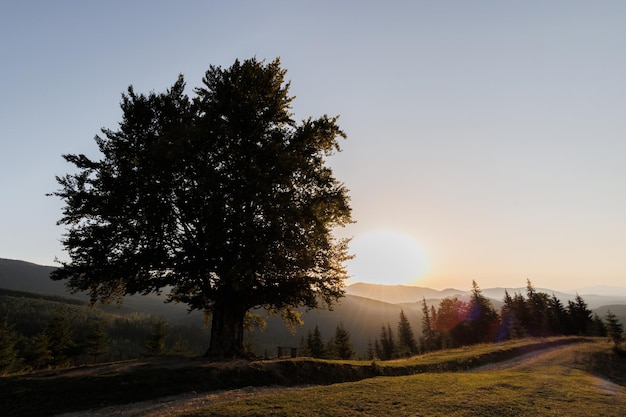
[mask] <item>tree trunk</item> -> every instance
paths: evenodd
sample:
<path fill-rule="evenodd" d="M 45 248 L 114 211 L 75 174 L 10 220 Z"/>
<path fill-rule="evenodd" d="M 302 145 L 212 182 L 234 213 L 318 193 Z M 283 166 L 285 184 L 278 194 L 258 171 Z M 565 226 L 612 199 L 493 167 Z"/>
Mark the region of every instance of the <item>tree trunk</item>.
<path fill-rule="evenodd" d="M 210 345 L 205 355 L 207 357 L 222 357 L 245 356 L 243 339 L 244 320 L 246 309 L 228 300 L 223 301 L 217 301 L 212 312 L 212 319 Z"/>

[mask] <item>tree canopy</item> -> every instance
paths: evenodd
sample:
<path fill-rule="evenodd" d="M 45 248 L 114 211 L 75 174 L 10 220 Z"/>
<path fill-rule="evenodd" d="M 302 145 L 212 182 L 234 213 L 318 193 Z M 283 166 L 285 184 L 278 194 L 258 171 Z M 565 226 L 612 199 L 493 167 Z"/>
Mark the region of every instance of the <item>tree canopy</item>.
<path fill-rule="evenodd" d="M 249 309 L 261 307 L 274 314 L 279 313 L 290 325 L 300 322 L 296 307 L 328 307 L 343 294 L 343 281 L 348 277 L 343 263 L 349 258 L 346 239 L 334 239 L 333 229 L 352 222 L 347 188 L 335 178 L 325 159 L 340 150 L 339 139 L 345 137 L 334 117 L 309 118 L 297 124 L 292 118 L 289 85 L 278 59 L 268 63 L 254 59 L 236 62 L 227 69 L 211 65 L 192 98 L 186 95 L 183 75 L 164 93 L 137 94 L 131 86 L 122 97 L 123 118 L 117 130 L 104 129 L 95 139 L 103 158 L 97 161 L 82 154 L 63 155 L 78 171 L 56 179 L 62 187 L 55 194 L 66 203 L 60 223 L 68 228 L 62 242 L 71 259 L 53 273 L 53 279 L 66 279 L 71 289 L 88 292 L 93 302 L 110 302 L 131 294 L 167 291 L 169 299 L 212 314 L 211 341 L 207 354 L 219 356 L 243 353 L 243 321 Z"/>

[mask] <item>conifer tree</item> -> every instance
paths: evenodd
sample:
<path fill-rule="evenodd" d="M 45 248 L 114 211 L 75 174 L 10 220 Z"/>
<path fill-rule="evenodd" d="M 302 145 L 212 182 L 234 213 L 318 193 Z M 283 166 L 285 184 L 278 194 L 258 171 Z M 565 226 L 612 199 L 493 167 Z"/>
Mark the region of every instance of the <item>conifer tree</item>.
<path fill-rule="evenodd" d="M 561 335 L 566 334 L 567 330 L 567 322 L 568 318 L 567 311 L 562 303 L 553 293 L 549 303 L 549 312 L 550 316 L 549 318 L 550 324 L 553 334 L 557 335 Z"/>
<path fill-rule="evenodd" d="M 471 294 L 468 318 L 466 321 L 470 333 L 466 334 L 468 343 L 478 343 L 494 341 L 495 333 L 499 326 L 499 319 L 497 314 L 490 301 L 485 297 L 475 281 L 473 281 Z"/>
<path fill-rule="evenodd" d="M 592 311 L 588 309 L 587 304 L 581 296 L 577 294 L 574 301 L 568 301 L 568 312 L 570 319 L 572 334 L 583 335 L 588 335 L 592 324 Z"/>
<path fill-rule="evenodd" d="M 376 357 L 376 351 L 374 346 L 372 343 L 371 339 L 369 340 L 368 340 L 365 358 L 368 360 L 374 360 Z"/>
<path fill-rule="evenodd" d="M 424 297 L 423 299 L 422 306 L 422 325 L 423 347 L 423 351 L 427 352 L 432 351 L 436 349 L 436 336 L 433 323 L 434 323 L 431 317 L 430 311 Z"/>
<path fill-rule="evenodd" d="M 316 325 L 313 332 L 309 331 L 308 338 L 308 348 L 310 353 L 312 357 L 317 358 L 322 358 L 326 357 L 325 345 L 320 331 L 317 325 Z"/>
<path fill-rule="evenodd" d="M 395 358 L 396 349 L 394 337 L 390 324 L 388 324 L 386 328 L 384 325 L 381 327 L 380 342 L 381 352 L 380 359 L 385 360 L 389 360 Z"/>
<path fill-rule="evenodd" d="M 625 340 L 622 323 L 619 322 L 616 315 L 609 310 L 606 315 L 605 319 L 606 325 L 606 331 L 609 338 L 613 343 L 616 348 Z"/>
<path fill-rule="evenodd" d="M 401 356 L 410 356 L 415 355 L 419 353 L 419 349 L 411 326 L 403 310 L 401 308 L 398 325 L 398 351 Z"/>
<path fill-rule="evenodd" d="M 378 359 L 384 359 L 384 350 L 383 350 L 378 338 L 377 337 L 374 341 L 374 346 L 375 358 Z"/>
<path fill-rule="evenodd" d="M 337 327 L 335 332 L 334 341 L 334 352 L 337 357 L 344 360 L 351 359 L 354 355 L 354 350 L 350 339 L 350 335 L 344 327 L 342 322 Z"/>

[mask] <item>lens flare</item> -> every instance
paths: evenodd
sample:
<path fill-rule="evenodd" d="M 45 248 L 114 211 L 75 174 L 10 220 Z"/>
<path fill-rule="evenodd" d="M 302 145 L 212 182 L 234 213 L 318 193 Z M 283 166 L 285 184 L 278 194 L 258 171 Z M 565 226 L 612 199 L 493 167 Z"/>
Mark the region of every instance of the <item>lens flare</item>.
<path fill-rule="evenodd" d="M 392 285 L 413 283 L 427 272 L 427 261 L 424 251 L 419 242 L 409 235 L 389 230 L 377 230 L 355 236 L 350 245 L 350 251 L 356 257 L 346 264 L 348 271 L 351 276 L 350 282 L 362 282 Z"/>

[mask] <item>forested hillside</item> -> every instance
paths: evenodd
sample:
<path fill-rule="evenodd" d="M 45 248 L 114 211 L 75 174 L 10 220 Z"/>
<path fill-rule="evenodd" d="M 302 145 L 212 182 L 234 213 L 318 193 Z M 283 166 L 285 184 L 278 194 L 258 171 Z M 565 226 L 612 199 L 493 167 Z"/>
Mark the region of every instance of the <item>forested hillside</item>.
<path fill-rule="evenodd" d="M 200 355 L 206 347 L 208 333 L 199 326 L 195 327 L 167 322 L 161 317 L 139 313 L 125 315 L 113 314 L 89 307 L 86 302 L 74 299 L 0 289 L 0 374 L 12 371 L 31 370 L 116 360 L 121 360 L 159 354 Z"/>
<path fill-rule="evenodd" d="M 545 336 L 563 334 L 602 334 L 601 324 L 610 309 L 622 323 L 626 318 L 626 305 L 617 303 L 593 310 L 584 296 L 573 296 L 563 301 L 555 294 L 536 289 L 528 281 L 528 287 L 510 292 L 503 289 L 474 290 L 469 292 L 455 290 L 437 291 L 426 288 L 359 284 L 348 287 L 348 294 L 331 310 L 300 311 L 304 324 L 291 333 L 278 317 L 265 317 L 263 311 L 255 311 L 268 321 L 264 330 L 257 328 L 246 332 L 246 348 L 259 356 L 276 356 L 278 347 L 296 347 L 299 353 L 331 357 L 338 336 L 351 345 L 352 357 L 385 359 L 442 348 L 526 336 Z M 2 327 L 0 350 L 5 349 L 4 357 L 19 359 L 19 367 L 27 369 L 139 357 L 151 353 L 203 354 L 208 345 L 208 334 L 199 311 L 189 315 L 183 305 L 163 304 L 164 297 L 150 296 L 126 297 L 121 308 L 114 306 L 90 308 L 85 295 L 69 295 L 61 283 L 50 280 L 49 273 L 54 269 L 18 261 L 0 260 L 0 285 L 7 287 L 0 291 L 0 316 Z M 354 292 L 368 293 L 371 297 L 390 299 L 398 298 L 403 291 L 421 299 L 402 296 L 413 301 L 396 304 L 353 295 Z M 310 345 L 324 345 L 325 352 L 312 354 Z M 500 300 L 486 295 L 497 296 L 501 291 L 504 295 Z"/>

